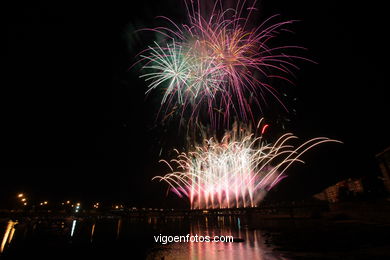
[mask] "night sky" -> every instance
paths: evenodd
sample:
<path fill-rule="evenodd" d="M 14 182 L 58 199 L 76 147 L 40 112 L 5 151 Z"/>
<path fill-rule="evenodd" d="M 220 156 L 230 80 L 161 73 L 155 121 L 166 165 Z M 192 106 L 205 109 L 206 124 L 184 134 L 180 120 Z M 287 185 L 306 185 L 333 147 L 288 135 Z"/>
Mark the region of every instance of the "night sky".
<path fill-rule="evenodd" d="M 130 205 L 147 206 L 171 205 L 176 202 L 171 194 L 166 200 L 166 186 L 149 181 L 152 176 L 165 173 L 167 169 L 157 163 L 161 146 L 164 154 L 174 147 L 183 147 L 183 138 L 174 124 L 164 127 L 155 122 L 159 104 L 154 95 L 145 99 L 146 84 L 138 78 L 140 72 L 127 69 L 137 60 L 133 57 L 155 39 L 152 34 L 135 34 L 135 29 L 160 25 L 154 17 L 164 15 L 184 22 L 184 11 L 182 1 L 141 1 L 137 4 L 130 0 L 101 2 L 43 1 L 36 3 L 16 3 L 6 8 L 5 67 L 1 85 L 0 186 L 1 203 L 20 190 L 39 198 L 71 198 L 85 200 L 121 201 Z M 317 63 L 300 63 L 300 70 L 296 72 L 295 86 L 290 86 L 288 101 L 297 98 L 294 102 L 287 101 L 290 113 L 274 111 L 272 106 L 265 110 L 271 124 L 270 132 L 278 114 L 290 120 L 286 125 L 288 131 L 292 131 L 303 140 L 318 136 L 325 136 L 343 141 L 345 144 L 325 144 L 304 155 L 305 164 L 292 167 L 289 176 L 269 195 L 279 199 L 303 198 L 347 177 L 376 176 L 379 172 L 374 156 L 390 145 L 388 62 L 389 46 L 386 7 L 379 1 L 369 1 L 362 4 L 352 1 L 286 1 L 264 0 L 260 5 L 259 20 L 279 13 L 282 19 L 299 19 L 291 28 L 296 32 L 288 40 L 309 49 L 304 55 Z"/>

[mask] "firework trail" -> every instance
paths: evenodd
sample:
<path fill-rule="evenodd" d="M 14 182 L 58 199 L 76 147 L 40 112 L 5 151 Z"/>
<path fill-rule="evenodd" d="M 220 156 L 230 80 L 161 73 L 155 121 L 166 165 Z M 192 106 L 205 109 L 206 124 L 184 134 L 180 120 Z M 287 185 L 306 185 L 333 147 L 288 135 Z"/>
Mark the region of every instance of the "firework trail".
<path fill-rule="evenodd" d="M 170 27 L 147 28 L 143 30 L 156 32 L 164 36 L 164 40 L 149 47 L 140 53 L 138 63 L 142 63 L 142 76 L 148 84 L 146 93 L 162 88 L 164 92 L 161 103 L 161 112 L 169 115 L 174 107 L 178 107 L 182 118 L 185 112 L 189 113 L 189 122 L 196 121 L 199 115 L 207 113 L 209 122 L 215 127 L 221 119 L 224 125 L 228 125 L 232 113 L 248 123 L 255 120 L 251 107 L 254 105 L 260 108 L 265 104 L 270 94 L 284 107 L 277 91 L 269 85 L 270 78 L 277 78 L 290 82 L 289 78 L 292 74 L 292 70 L 298 67 L 292 62 L 303 57 L 285 54 L 290 49 L 303 49 L 297 46 L 276 45 L 271 47 L 274 38 L 284 31 L 288 31 L 286 27 L 294 21 L 275 22 L 276 16 L 271 17 L 258 26 L 251 26 L 249 20 L 255 9 L 256 1 L 247 8 L 248 4 L 244 1 L 239 1 L 234 8 L 224 8 L 221 0 L 215 0 L 211 14 L 201 14 L 201 7 L 199 3 L 185 1 L 188 17 L 188 23 L 179 25 L 166 17 L 160 17 L 169 23 Z"/>
<path fill-rule="evenodd" d="M 300 158 L 303 153 L 320 144 L 328 142 L 341 142 L 324 137 L 319 137 L 311 139 L 296 147 L 290 142 L 298 138 L 290 133 L 283 134 L 274 144 L 264 142 L 261 134 L 257 136 L 253 134 L 250 127 L 240 127 L 236 123 L 232 131 L 226 133 L 220 142 L 215 138 L 206 139 L 203 145 L 196 146 L 194 150 L 187 153 L 179 153 L 176 149 L 177 157 L 169 162 L 161 160 L 169 166 L 171 172 L 163 176 L 155 176 L 153 180 L 165 181 L 169 186 L 171 191 L 182 197 L 188 197 L 192 209 L 247 207 L 254 207 L 261 201 L 268 191 L 286 177 L 286 170 L 295 162 L 303 162 Z M 266 129 L 267 125 L 261 127 L 261 120 L 254 132 L 261 133 Z"/>

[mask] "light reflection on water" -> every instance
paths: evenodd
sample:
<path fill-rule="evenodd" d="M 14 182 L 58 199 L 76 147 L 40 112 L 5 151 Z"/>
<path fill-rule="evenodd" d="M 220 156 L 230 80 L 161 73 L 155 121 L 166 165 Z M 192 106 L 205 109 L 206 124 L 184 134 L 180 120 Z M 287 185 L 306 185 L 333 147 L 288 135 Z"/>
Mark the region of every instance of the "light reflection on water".
<path fill-rule="evenodd" d="M 6 246 L 10 244 L 14 236 L 15 229 L 15 225 L 19 223 L 16 221 L 9 220 L 4 233 L 2 241 L 0 247 L 0 252 L 1 254 L 4 250 Z"/>
<path fill-rule="evenodd" d="M 91 231 L 91 235 L 90 242 L 93 243 L 93 239 L 95 228 L 96 223 L 93 223 L 92 226 Z"/>
<path fill-rule="evenodd" d="M 207 216 L 204 220 L 191 225 L 189 235 L 208 236 L 212 237 L 217 236 L 232 236 L 240 242 L 227 243 L 217 242 L 204 242 L 172 243 L 164 245 L 160 244 L 155 246 L 148 255 L 146 259 L 150 260 L 154 259 L 158 260 L 162 259 L 166 260 L 175 259 L 191 259 L 226 260 L 245 259 L 274 260 L 289 259 L 273 251 L 272 247 L 267 245 L 259 230 L 241 229 L 240 218 L 234 218 L 235 223 L 232 223 L 232 218 L 218 217 L 216 222 L 211 225 Z"/>
<path fill-rule="evenodd" d="M 73 220 L 72 224 L 71 233 L 71 235 L 70 233 L 71 237 L 73 237 L 75 228 L 76 226 L 77 220 Z"/>
<path fill-rule="evenodd" d="M 243 259 L 287 259 L 274 253 L 271 248 L 267 248 L 259 232 L 255 230 L 253 231 L 246 230 L 240 233 L 232 232 L 227 232 L 224 234 L 232 234 L 236 237 L 237 236 L 243 238 L 245 241 L 241 243 L 212 243 L 214 242 L 206 243 L 199 243 L 195 242 L 183 243 L 172 243 L 168 245 L 163 245 L 159 247 L 157 251 L 153 252 L 148 255 L 147 259 L 162 259 L 166 260 L 171 259 L 204 259 L 217 260 L 222 259 L 226 260 Z M 215 232 L 206 232 L 196 231 L 196 233 L 191 233 L 192 235 L 199 234 L 209 235 Z"/>
<path fill-rule="evenodd" d="M 4 221 L 0 222 L 0 237 L 2 236 L 0 254 L 7 253 L 18 259 L 24 257 L 22 251 L 35 250 L 36 256 L 50 253 L 47 249 L 50 245 L 65 252 L 75 250 L 85 250 L 86 256 L 99 255 L 101 251 L 111 253 L 114 249 L 119 252 L 127 252 L 131 249 L 131 255 L 137 254 L 143 256 L 142 258 L 163 260 L 172 259 L 221 259 L 225 260 L 236 259 L 285 259 L 273 251 L 263 238 L 261 231 L 248 229 L 239 218 L 225 217 L 200 218 L 191 221 L 180 219 L 162 219 L 155 217 L 145 219 L 119 218 L 97 218 L 75 219 L 71 218 L 52 220 L 45 219 L 37 220 Z M 202 243 L 198 242 L 161 244 L 154 241 L 154 236 L 160 234 L 173 236 L 177 235 L 220 236 L 231 236 L 242 239 L 242 242 L 224 243 L 218 242 Z"/>

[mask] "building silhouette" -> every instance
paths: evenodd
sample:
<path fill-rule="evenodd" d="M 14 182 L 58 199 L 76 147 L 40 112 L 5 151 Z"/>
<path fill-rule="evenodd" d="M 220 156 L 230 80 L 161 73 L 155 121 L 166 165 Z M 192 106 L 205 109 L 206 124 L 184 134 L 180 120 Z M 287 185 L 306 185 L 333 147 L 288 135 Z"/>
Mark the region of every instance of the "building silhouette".
<path fill-rule="evenodd" d="M 380 170 L 381 170 L 383 177 L 382 179 L 384 183 L 384 185 L 388 192 L 390 192 L 390 146 L 383 151 L 377 154 L 376 157 L 378 161 Z"/>

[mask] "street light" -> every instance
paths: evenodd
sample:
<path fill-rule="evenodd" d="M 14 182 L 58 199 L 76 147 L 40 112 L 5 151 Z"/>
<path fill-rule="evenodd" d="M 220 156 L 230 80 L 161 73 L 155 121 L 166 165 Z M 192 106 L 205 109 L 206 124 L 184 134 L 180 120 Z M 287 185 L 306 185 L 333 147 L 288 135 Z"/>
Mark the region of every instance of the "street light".
<path fill-rule="evenodd" d="M 17 197 L 19 201 L 19 203 L 20 203 L 24 206 L 28 205 L 27 204 L 27 198 L 26 198 L 24 193 L 19 193 L 18 192 Z"/>

